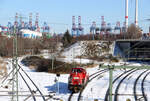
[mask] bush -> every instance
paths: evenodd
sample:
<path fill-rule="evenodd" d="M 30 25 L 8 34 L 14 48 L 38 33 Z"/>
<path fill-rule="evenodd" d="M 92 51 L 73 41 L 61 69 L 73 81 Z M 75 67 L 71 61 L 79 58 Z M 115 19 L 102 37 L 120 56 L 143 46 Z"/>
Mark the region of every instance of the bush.
<path fill-rule="evenodd" d="M 27 66 L 34 66 L 35 68 L 34 69 L 39 72 L 43 72 L 58 73 L 69 73 L 71 69 L 74 65 L 75 64 L 69 64 L 67 63 L 54 60 L 54 67 L 52 70 L 52 60 L 50 59 L 45 59 L 40 57 L 34 56 L 30 56 L 32 57 L 28 57 L 22 60 L 22 63 Z"/>

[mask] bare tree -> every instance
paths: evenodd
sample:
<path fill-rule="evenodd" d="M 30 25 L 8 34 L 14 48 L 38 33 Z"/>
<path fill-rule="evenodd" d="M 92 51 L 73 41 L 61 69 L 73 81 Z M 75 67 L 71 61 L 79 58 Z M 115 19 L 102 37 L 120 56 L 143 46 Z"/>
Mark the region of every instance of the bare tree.
<path fill-rule="evenodd" d="M 132 39 L 139 39 L 142 35 L 141 29 L 138 27 L 134 25 L 136 24 L 132 24 L 128 27 L 127 34 L 127 38 Z"/>

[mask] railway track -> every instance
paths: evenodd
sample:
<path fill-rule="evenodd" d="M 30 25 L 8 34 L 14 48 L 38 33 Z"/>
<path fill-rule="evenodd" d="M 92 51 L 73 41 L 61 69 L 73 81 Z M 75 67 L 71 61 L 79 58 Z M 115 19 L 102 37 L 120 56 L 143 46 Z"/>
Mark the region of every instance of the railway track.
<path fill-rule="evenodd" d="M 19 72 L 20 75 L 27 86 L 29 90 L 34 101 L 36 101 L 36 99 L 34 95 L 34 93 L 29 85 L 26 81 L 22 74 Z"/>
<path fill-rule="evenodd" d="M 139 100 L 138 99 L 137 94 L 136 88 L 137 90 L 137 84 L 140 78 L 144 73 L 148 71 L 149 70 L 146 70 L 142 72 L 136 79 L 134 83 L 134 85 L 133 92 L 135 101 Z M 144 88 L 144 80 L 146 79 L 143 79 L 141 84 L 141 88 Z M 143 94 L 144 94 L 143 98 L 145 95 L 146 100 L 144 101 L 147 101 L 147 99 L 143 90 L 145 89 L 141 89 Z M 147 74 L 146 76 L 143 78 L 146 78 Z"/>
<path fill-rule="evenodd" d="M 20 76 L 26 85 L 29 90 L 29 92 L 26 94 L 20 95 L 19 93 L 19 96 L 22 96 L 27 97 L 23 100 L 26 101 L 30 98 L 32 97 L 33 101 L 37 101 L 37 96 L 39 100 L 40 96 L 42 99 L 39 101 L 48 101 L 49 98 L 47 99 L 44 97 L 48 97 L 50 96 L 48 95 L 43 95 L 39 88 L 38 87 L 26 72 L 27 71 L 24 71 L 22 67 L 18 64 L 18 68 L 19 67 L 15 72 L 13 75 L 14 77 L 17 73 L 18 72 Z M 14 68 L 13 68 L 6 77 L 4 77 L 1 83 L 2 86 L 3 84 L 13 72 L 14 70 Z M 8 94 L 9 95 L 5 94 L 4 94 L 4 96 L 11 96 Z M 10 83 L 12 80 L 12 79 L 8 82 Z M 10 63 L 13 61 L 9 61 Z M 31 86 L 32 83 L 32 88 Z M 8 93 L 10 92 L 9 90 Z M 26 79 L 25 77 L 26 75 Z M 30 81 L 30 85 L 29 83 Z M 13 93 L 12 91 L 11 93 Z M 34 90 L 35 89 L 37 90 Z M 30 95 L 29 93 L 30 92 Z M 37 94 L 38 93 L 40 94 Z M 3 97 L 3 94 L 2 95 Z"/>
<path fill-rule="evenodd" d="M 147 98 L 146 93 L 145 95 L 144 83 L 146 78 L 150 73 L 149 71 L 144 77 L 141 84 L 142 95 L 144 99 L 144 101 L 148 101 Z"/>
<path fill-rule="evenodd" d="M 85 87 L 86 87 L 89 82 L 90 82 L 95 78 L 99 76 L 108 71 L 108 69 L 103 69 L 105 70 L 101 70 L 92 74 L 89 76 L 89 80 L 86 84 L 83 89 L 79 91 L 80 92 L 76 94 L 77 93 L 72 92 L 69 97 L 68 100 L 69 101 L 74 101 L 72 100 L 71 100 L 75 94 L 76 97 L 77 97 L 77 101 L 80 101 L 81 99 L 81 97 Z"/>
<path fill-rule="evenodd" d="M 118 77 L 112 82 L 115 83 L 116 80 L 118 80 L 122 76 L 126 74 L 126 76 L 123 77 L 117 86 L 115 90 L 115 94 L 114 94 L 114 101 L 120 101 L 118 100 L 118 92 L 120 87 L 122 83 L 127 77 L 130 76 L 133 72 L 136 72 L 138 69 L 137 70 L 133 70 L 133 71 L 128 71 L 126 73 L 123 73 L 119 76 L 119 78 Z M 142 73 L 140 73 L 140 75 L 136 79 L 134 83 L 134 87 L 133 87 L 133 95 L 134 95 L 134 99 L 135 99 L 135 101 L 137 101 L 138 99 L 137 95 L 139 95 L 139 94 L 137 94 L 136 89 L 137 88 L 137 83 L 138 83 L 138 81 L 141 78 L 142 75 L 148 71 L 148 70 L 143 71 Z M 144 76 L 144 78 L 142 79 L 142 83 L 141 83 L 141 91 L 142 91 L 142 95 L 144 99 L 144 101 L 147 101 L 147 98 L 145 92 L 144 92 L 144 82 L 147 76 L 150 74 L 150 72 L 149 72 Z M 105 101 L 108 101 L 109 89 L 107 90 L 106 96 L 105 96 Z M 128 74 L 126 74 L 128 72 Z M 129 95 L 131 95 L 129 94 Z M 127 94 L 128 95 L 128 94 Z"/>
<path fill-rule="evenodd" d="M 118 101 L 118 92 L 121 85 L 124 80 L 130 75 L 134 72 L 138 71 L 136 70 L 134 70 L 130 72 L 124 77 L 123 76 L 123 80 L 122 78 L 121 80 L 117 86 L 115 90 L 114 101 Z"/>
<path fill-rule="evenodd" d="M 142 95 L 144 99 L 144 101 L 147 101 L 147 97 L 145 93 L 144 84 L 146 78 L 150 73 L 150 72 L 147 73 L 146 72 L 149 70 L 146 70 L 141 73 L 140 74 L 136 79 L 134 83 L 133 92 L 134 97 L 135 101 L 139 100 L 138 99 L 137 95 L 140 95 L 138 94 L 137 94 L 136 90 L 138 81 L 144 73 L 146 73 L 146 74 L 143 78 L 142 80 L 141 87 Z M 126 76 L 122 78 L 124 79 L 121 79 L 121 80 L 117 86 L 115 92 L 114 97 L 114 101 L 119 101 L 118 98 L 118 91 L 123 81 L 130 75 L 134 72 L 138 70 L 139 69 L 132 71 L 130 70 L 124 73 L 123 73 L 119 76 L 113 81 L 113 84 L 121 77 L 126 74 L 127 75 Z M 108 101 L 109 91 L 109 89 L 108 89 L 105 95 L 105 100 L 103 101 Z M 129 73 L 127 74 L 125 73 Z"/>
<path fill-rule="evenodd" d="M 18 65 L 19 67 L 26 76 L 30 81 L 36 89 L 36 91 L 32 90 L 30 86 L 32 85 L 29 86 L 28 82 L 26 80 L 23 76 L 20 71 L 18 71 L 20 75 L 26 84 L 30 91 L 32 97 L 34 101 L 36 101 L 36 99 L 34 95 L 34 93 L 40 92 L 39 93 L 41 96 L 43 101 L 46 101 L 46 99 L 44 95 L 42 93 L 38 87 L 30 77 L 23 69 L 20 65 Z"/>
<path fill-rule="evenodd" d="M 126 71 L 121 74 L 115 79 L 113 80 L 113 84 L 120 78 L 127 73 L 135 69 L 131 69 L 127 71 Z M 104 101 L 108 101 L 109 91 L 109 87 L 106 92 Z"/>

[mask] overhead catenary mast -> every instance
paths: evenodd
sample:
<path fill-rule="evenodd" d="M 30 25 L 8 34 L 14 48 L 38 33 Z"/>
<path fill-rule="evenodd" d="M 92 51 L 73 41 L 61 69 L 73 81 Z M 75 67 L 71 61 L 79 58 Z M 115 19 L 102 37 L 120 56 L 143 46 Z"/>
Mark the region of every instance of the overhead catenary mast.
<path fill-rule="evenodd" d="M 17 39 L 17 31 L 19 31 L 15 29 L 18 29 L 18 13 L 16 13 L 14 25 L 14 29 L 12 30 L 14 30 L 14 34 L 12 35 L 14 35 L 13 42 L 13 56 L 12 65 L 13 69 L 12 78 L 13 81 L 12 86 L 12 92 L 13 92 L 12 96 L 11 101 L 19 101 L 18 90 L 18 57 L 17 59 L 18 54 Z"/>

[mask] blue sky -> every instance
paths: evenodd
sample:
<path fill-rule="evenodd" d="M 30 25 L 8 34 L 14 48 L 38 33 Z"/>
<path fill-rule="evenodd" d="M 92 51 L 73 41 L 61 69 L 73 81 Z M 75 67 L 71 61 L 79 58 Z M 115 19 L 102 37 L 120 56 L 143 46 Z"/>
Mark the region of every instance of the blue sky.
<path fill-rule="evenodd" d="M 71 30 L 72 16 L 75 15 L 76 17 L 76 23 L 77 21 L 77 16 L 81 15 L 82 19 L 82 23 L 86 33 L 87 32 L 89 31 L 90 23 L 91 25 L 92 21 L 96 21 L 97 25 L 100 26 L 101 20 L 101 16 L 105 16 L 105 20 L 107 23 L 111 23 L 113 27 L 117 21 L 121 21 L 121 26 L 125 20 L 124 18 L 125 14 L 125 0 L 0 0 L 0 24 L 3 25 L 7 25 L 8 21 L 14 22 L 14 17 L 16 12 L 22 14 L 23 16 L 28 18 L 29 14 L 29 13 L 33 12 L 34 17 L 36 12 L 38 12 L 40 17 L 40 24 L 41 26 L 45 20 L 51 27 L 51 32 L 63 32 L 67 29 Z M 144 19 L 150 18 L 150 8 L 149 3 L 150 5 L 150 0 L 139 0 L 139 26 L 143 28 L 144 32 L 148 31 L 148 27 L 150 24 L 150 22 L 145 21 Z M 135 14 L 135 0 L 129 0 L 129 23 L 133 23 L 134 22 Z M 23 19 L 26 20 L 28 19 Z"/>

